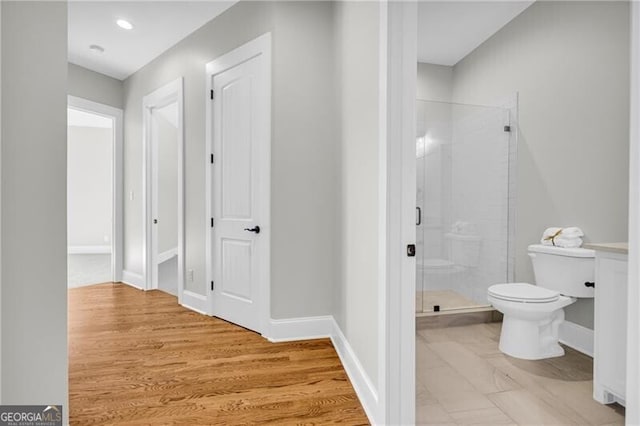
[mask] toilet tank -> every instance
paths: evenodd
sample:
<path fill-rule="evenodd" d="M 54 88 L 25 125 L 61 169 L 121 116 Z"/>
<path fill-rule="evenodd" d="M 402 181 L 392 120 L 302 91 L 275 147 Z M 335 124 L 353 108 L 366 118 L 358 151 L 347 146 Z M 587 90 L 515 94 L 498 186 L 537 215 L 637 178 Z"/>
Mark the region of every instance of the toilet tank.
<path fill-rule="evenodd" d="M 557 291 L 563 295 L 572 297 L 589 298 L 594 297 L 594 288 L 585 286 L 586 282 L 594 283 L 595 269 L 595 250 L 580 248 L 565 248 L 538 244 L 528 246 L 528 252 L 532 261 L 536 284 L 541 287 Z"/>
<path fill-rule="evenodd" d="M 468 267 L 478 267 L 481 239 L 478 235 L 471 235 L 456 233 L 445 233 L 445 238 L 448 243 L 449 259 L 451 261 L 456 265 Z"/>

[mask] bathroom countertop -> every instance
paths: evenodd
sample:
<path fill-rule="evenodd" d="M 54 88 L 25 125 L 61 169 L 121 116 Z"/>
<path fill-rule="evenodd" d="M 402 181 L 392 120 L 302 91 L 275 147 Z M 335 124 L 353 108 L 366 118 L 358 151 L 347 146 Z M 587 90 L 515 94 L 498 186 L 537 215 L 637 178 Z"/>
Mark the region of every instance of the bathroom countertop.
<path fill-rule="evenodd" d="M 584 244 L 583 247 L 588 249 L 592 249 L 598 251 L 603 251 L 622 254 L 628 254 L 628 242 L 622 243 L 594 243 Z"/>

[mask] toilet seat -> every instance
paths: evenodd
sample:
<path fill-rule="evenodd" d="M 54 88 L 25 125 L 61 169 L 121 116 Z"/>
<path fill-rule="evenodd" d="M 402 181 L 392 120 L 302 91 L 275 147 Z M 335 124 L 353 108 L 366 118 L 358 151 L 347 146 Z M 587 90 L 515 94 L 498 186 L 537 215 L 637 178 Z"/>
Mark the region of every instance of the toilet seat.
<path fill-rule="evenodd" d="M 561 295 L 558 292 L 548 289 L 526 283 L 511 283 L 507 284 L 499 284 L 489 287 L 488 291 L 488 295 L 496 299 L 513 302 L 526 303 L 548 303 L 557 301 Z"/>

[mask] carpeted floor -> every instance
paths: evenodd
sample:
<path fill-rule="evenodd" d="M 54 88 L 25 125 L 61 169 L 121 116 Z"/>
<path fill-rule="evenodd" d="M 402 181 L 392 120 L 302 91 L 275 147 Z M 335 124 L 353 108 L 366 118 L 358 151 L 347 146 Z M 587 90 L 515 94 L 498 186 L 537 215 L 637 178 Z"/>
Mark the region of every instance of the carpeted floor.
<path fill-rule="evenodd" d="M 68 254 L 68 287 L 73 288 L 93 284 L 109 282 L 112 280 L 111 275 L 111 254 Z"/>

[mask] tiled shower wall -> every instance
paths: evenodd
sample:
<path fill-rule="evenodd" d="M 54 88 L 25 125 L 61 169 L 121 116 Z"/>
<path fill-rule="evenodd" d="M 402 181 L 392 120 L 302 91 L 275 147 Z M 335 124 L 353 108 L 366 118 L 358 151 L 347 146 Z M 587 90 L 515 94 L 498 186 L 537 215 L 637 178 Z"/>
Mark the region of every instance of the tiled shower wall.
<path fill-rule="evenodd" d="M 513 210 L 515 190 L 510 174 L 514 174 L 515 156 L 515 101 L 513 109 L 482 107 L 435 102 L 418 101 L 417 167 L 418 204 L 423 210 L 423 223 L 417 228 L 418 258 L 417 290 L 453 290 L 478 304 L 485 305 L 487 288 L 492 284 L 511 281 L 513 267 L 513 257 L 510 252 L 510 235 L 513 236 Z M 422 267 L 435 259 L 453 260 L 450 251 L 450 240 L 444 236 L 451 232 L 453 225 L 462 222 L 466 225 L 463 233 L 480 237 L 478 263 L 472 266 L 457 265 L 447 270 L 435 271 Z M 512 125 L 512 132 L 505 132 L 504 125 Z"/>

